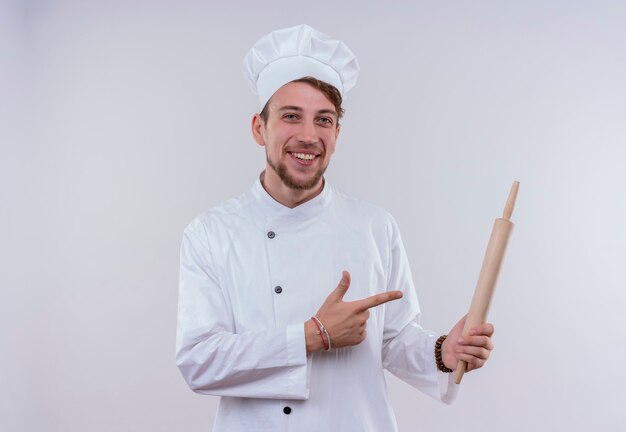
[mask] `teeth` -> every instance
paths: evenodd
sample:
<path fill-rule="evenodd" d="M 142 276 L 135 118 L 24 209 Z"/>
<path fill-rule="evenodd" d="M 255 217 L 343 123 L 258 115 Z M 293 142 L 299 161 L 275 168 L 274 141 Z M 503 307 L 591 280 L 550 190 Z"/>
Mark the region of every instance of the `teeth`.
<path fill-rule="evenodd" d="M 294 156 L 299 159 L 304 160 L 313 160 L 315 157 L 316 156 L 312 154 L 298 153 L 293 153 Z"/>

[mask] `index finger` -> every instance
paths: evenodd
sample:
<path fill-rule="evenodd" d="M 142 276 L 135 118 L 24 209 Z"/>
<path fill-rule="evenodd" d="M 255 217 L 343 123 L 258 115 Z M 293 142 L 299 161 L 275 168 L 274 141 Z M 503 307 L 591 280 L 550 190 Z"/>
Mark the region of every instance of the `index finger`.
<path fill-rule="evenodd" d="M 400 299 L 403 295 L 402 291 L 395 290 L 381 293 L 359 300 L 353 302 L 359 309 L 364 310 L 395 300 Z"/>
<path fill-rule="evenodd" d="M 482 335 L 491 337 L 493 334 L 495 330 L 493 324 L 489 323 L 485 323 L 471 328 L 469 334 L 471 336 L 478 335 Z"/>

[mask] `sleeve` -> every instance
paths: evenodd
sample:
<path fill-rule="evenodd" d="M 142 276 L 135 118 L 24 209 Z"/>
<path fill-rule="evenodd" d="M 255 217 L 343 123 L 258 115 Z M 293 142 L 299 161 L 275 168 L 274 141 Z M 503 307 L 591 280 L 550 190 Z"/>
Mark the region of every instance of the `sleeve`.
<path fill-rule="evenodd" d="M 388 285 L 387 290 L 401 290 L 404 294 L 403 301 L 386 303 L 383 334 L 383 346 L 382 355 L 384 368 L 399 378 L 431 397 L 447 404 L 452 403 L 457 396 L 459 386 L 454 383 L 452 374 L 446 374 L 438 370 L 436 364 L 434 356 L 434 346 L 438 336 L 433 332 L 422 328 L 420 324 L 420 310 L 406 254 L 395 220 L 392 219 L 390 230 L 390 261 L 388 271 Z"/>
<path fill-rule="evenodd" d="M 307 359 L 303 324 L 291 325 L 282 328 L 262 329 L 254 332 L 236 333 L 232 311 L 226 301 L 218 282 L 207 242 L 194 233 L 190 224 L 183 237 L 180 258 L 180 275 L 176 351 L 176 363 L 189 387 L 197 393 L 225 396 L 283 399 L 307 399 L 309 390 Z"/>

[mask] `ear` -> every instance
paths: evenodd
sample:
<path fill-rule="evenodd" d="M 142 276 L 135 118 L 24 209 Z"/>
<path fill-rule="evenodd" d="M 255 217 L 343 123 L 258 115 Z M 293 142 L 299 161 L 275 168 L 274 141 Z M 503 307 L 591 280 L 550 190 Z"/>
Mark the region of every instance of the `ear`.
<path fill-rule="evenodd" d="M 337 124 L 336 132 L 336 136 L 335 139 L 337 140 L 339 137 L 340 132 L 341 128 L 341 124 Z"/>
<path fill-rule="evenodd" d="M 264 132 L 265 126 L 264 122 L 259 113 L 257 113 L 253 116 L 251 124 L 252 135 L 256 143 L 261 146 L 265 146 Z"/>

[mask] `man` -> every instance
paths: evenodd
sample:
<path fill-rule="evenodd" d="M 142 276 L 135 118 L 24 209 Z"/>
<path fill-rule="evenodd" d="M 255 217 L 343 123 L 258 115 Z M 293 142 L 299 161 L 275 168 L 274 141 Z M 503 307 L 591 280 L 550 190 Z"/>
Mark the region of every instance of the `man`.
<path fill-rule="evenodd" d="M 274 32 L 258 41 L 246 58 L 245 71 L 259 97 L 261 112 L 252 118 L 252 137 L 266 150 L 267 166 L 250 191 L 200 215 L 186 228 L 181 251 L 181 277 L 176 361 L 185 379 L 196 392 L 222 396 L 215 423 L 214 431 L 368 431 L 385 432 L 398 430 L 387 398 L 383 368 L 433 397 L 450 403 L 458 390 L 449 373 L 461 359 L 469 363 L 468 371 L 482 366 L 490 354 L 493 328 L 489 323 L 473 329 L 473 336 L 461 339 L 463 319 L 455 325 L 435 356 L 436 335 L 419 327 L 419 309 L 407 259 L 395 220 L 385 211 L 342 194 L 325 182 L 323 175 L 336 148 L 340 127 L 342 95 L 355 83 L 359 64 L 347 46 L 304 25 Z"/>

